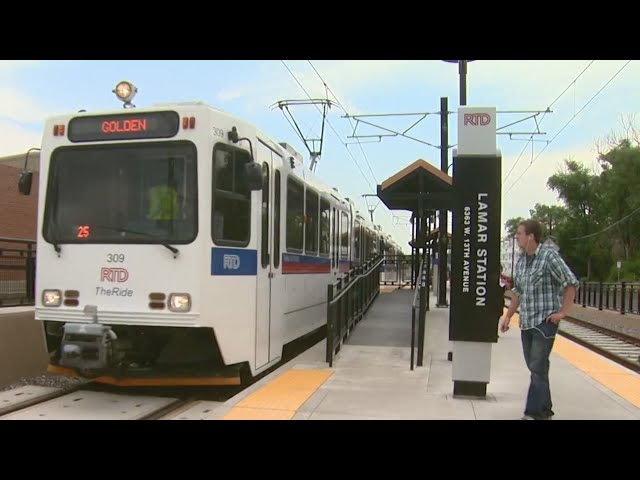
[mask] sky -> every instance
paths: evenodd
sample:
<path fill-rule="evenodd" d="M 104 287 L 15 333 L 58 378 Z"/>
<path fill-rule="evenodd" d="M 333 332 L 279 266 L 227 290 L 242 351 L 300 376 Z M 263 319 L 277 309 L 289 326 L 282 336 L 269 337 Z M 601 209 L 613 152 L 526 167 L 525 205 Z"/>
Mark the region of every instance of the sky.
<path fill-rule="evenodd" d="M 437 60 L 166 60 L 91 60 L 0 61 L 0 156 L 22 153 L 40 145 L 44 121 L 48 116 L 85 109 L 96 112 L 121 108 L 112 90 L 120 80 L 129 80 L 139 88 L 133 103 L 140 108 L 163 102 L 200 100 L 250 122 L 276 142 L 287 142 L 302 154 L 309 166 L 309 151 L 283 111 L 275 106 L 277 101 L 328 98 L 333 102 L 325 122 L 323 145 L 316 172 L 323 180 L 354 200 L 363 214 L 375 207 L 374 220 L 408 252 L 410 236 L 409 211 L 390 211 L 375 197 L 363 197 L 375 194 L 377 185 L 420 158 L 440 168 L 440 129 L 439 110 L 441 97 L 449 97 L 449 145 L 457 144 L 457 109 L 459 105 L 458 65 Z M 622 128 L 622 120 L 640 111 L 640 96 L 636 93 L 640 78 L 640 62 L 624 60 L 476 60 L 467 64 L 467 106 L 494 107 L 498 110 L 498 127 L 501 132 L 525 132 L 519 135 L 497 135 L 497 146 L 502 153 L 502 224 L 511 217 L 528 217 L 535 204 L 561 204 L 556 195 L 546 187 L 547 178 L 561 170 L 564 159 L 574 159 L 598 173 L 596 144 Z M 431 113 L 407 133 L 419 141 L 400 136 L 353 138 L 355 121 L 345 115 Z M 290 106 L 290 111 L 305 138 L 320 138 L 322 115 L 314 105 Z M 398 132 L 408 129 L 420 116 L 394 116 L 364 118 L 378 126 Z M 544 112 L 549 106 L 552 112 L 535 116 L 541 133 L 528 142 L 536 128 L 534 118 L 500 129 L 534 114 L 506 112 Z M 389 134 L 385 130 L 360 124 L 355 135 Z"/>

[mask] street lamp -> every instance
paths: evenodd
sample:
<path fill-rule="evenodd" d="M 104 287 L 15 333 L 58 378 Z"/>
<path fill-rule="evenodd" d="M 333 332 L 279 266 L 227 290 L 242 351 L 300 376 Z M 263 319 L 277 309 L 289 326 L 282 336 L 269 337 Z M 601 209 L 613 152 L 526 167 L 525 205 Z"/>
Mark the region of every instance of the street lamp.
<path fill-rule="evenodd" d="M 439 245 L 439 276 L 438 283 L 439 285 L 437 306 L 447 306 L 446 297 L 446 285 L 448 274 L 447 249 L 448 239 L 448 209 L 444 208 L 440 210 L 439 219 L 440 238 Z M 447 98 L 441 98 L 441 170 L 447 173 L 453 164 L 448 164 L 448 103 Z M 466 85 L 467 63 L 473 60 L 443 60 L 449 63 L 457 63 L 459 67 L 460 83 L 460 106 L 466 105 Z M 450 351 L 447 359 L 452 360 L 452 354 Z"/>
<path fill-rule="evenodd" d="M 464 107 L 467 103 L 466 79 L 467 71 L 467 66 L 468 62 L 472 62 L 474 60 L 444 60 L 444 62 L 451 63 L 457 63 L 459 67 L 459 71 L 460 81 L 459 86 L 460 96 L 459 105 Z"/>

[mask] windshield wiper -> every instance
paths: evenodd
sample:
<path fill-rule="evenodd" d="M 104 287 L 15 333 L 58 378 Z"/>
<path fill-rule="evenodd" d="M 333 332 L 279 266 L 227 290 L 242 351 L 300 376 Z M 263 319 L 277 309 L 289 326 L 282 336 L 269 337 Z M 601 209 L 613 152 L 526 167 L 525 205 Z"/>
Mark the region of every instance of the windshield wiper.
<path fill-rule="evenodd" d="M 108 229 L 114 231 L 122 233 L 128 233 L 132 234 L 145 236 L 151 238 L 155 240 L 159 240 L 158 237 L 148 233 L 136 231 L 121 227 L 110 226 L 104 225 L 95 225 L 95 227 L 100 228 Z M 174 254 L 174 258 L 178 258 L 179 250 L 166 242 L 160 241 L 159 244 L 170 250 Z"/>

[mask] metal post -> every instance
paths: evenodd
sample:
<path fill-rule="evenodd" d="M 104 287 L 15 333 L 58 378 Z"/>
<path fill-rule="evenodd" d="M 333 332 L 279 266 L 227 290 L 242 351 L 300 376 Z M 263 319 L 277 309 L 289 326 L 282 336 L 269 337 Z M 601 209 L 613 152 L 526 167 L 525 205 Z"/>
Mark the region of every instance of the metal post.
<path fill-rule="evenodd" d="M 599 295 L 598 308 L 601 312 L 602 311 L 603 299 L 603 283 L 601 280 L 599 283 Z"/>
<path fill-rule="evenodd" d="M 416 224 L 415 220 L 416 220 L 415 212 L 414 211 L 411 217 L 412 238 L 411 243 L 412 241 L 411 254 L 411 289 L 415 289 L 414 277 L 415 279 L 415 274 L 414 269 L 415 271 L 416 251 L 416 234 L 415 236 L 416 228 Z"/>
<path fill-rule="evenodd" d="M 458 63 L 459 67 L 460 85 L 460 106 L 465 106 L 467 103 L 467 90 L 466 86 L 467 64 L 468 60 L 459 60 Z"/>
<path fill-rule="evenodd" d="M 626 286 L 626 282 L 622 280 L 621 285 L 621 310 L 620 312 L 623 316 L 625 313 L 625 302 Z"/>
<path fill-rule="evenodd" d="M 420 290 L 419 305 L 418 330 L 418 347 L 417 366 L 423 366 L 424 347 L 425 327 L 426 305 L 426 286 L 427 280 L 424 271 L 425 266 L 421 273 L 419 286 Z"/>
<path fill-rule="evenodd" d="M 422 192 L 423 190 L 422 177 L 420 177 L 419 184 L 418 215 L 418 221 L 417 242 L 418 251 L 422 250 L 421 258 L 422 262 L 422 271 L 418 266 L 419 271 L 417 276 L 418 282 L 418 286 L 420 289 L 420 305 L 418 321 L 418 347 L 417 366 L 423 366 L 424 344 L 423 340 L 425 323 L 424 324 L 425 306 L 425 285 L 426 279 L 424 273 L 424 262 L 429 261 L 425 257 L 425 240 L 426 220 L 423 207 Z"/>
<path fill-rule="evenodd" d="M 431 275 L 432 250 L 431 235 L 431 217 L 429 214 L 427 225 L 427 240 L 425 243 L 425 250 L 426 272 L 426 311 L 430 311 L 430 294 L 431 288 L 430 286 L 432 282 Z"/>
<path fill-rule="evenodd" d="M 448 275 L 447 260 L 448 234 L 448 207 L 440 209 L 439 216 L 439 267 L 438 271 L 439 275 L 438 282 L 438 294 L 437 307 L 447 307 L 446 283 Z M 440 107 L 441 159 L 441 171 L 448 173 L 448 97 L 441 97 L 440 102 Z"/>

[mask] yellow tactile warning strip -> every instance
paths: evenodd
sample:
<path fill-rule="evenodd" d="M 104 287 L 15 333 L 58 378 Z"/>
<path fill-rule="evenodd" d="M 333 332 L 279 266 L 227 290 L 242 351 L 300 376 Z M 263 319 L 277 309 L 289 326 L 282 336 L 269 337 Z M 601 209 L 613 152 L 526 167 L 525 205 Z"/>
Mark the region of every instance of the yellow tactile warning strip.
<path fill-rule="evenodd" d="M 334 372 L 329 370 L 294 370 L 288 371 L 242 400 L 221 419 L 226 420 L 286 420 L 291 419 L 302 405 Z"/>
<path fill-rule="evenodd" d="M 615 393 L 640 409 L 640 376 L 621 366 L 617 365 L 595 353 L 557 334 L 552 351 Z M 519 320 L 517 312 L 511 319 L 510 327 L 518 328 Z"/>

